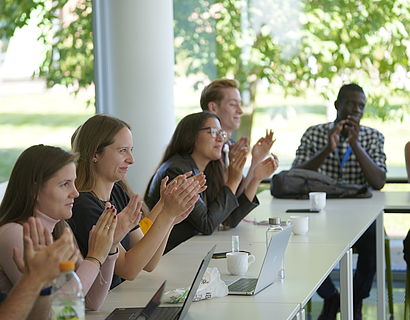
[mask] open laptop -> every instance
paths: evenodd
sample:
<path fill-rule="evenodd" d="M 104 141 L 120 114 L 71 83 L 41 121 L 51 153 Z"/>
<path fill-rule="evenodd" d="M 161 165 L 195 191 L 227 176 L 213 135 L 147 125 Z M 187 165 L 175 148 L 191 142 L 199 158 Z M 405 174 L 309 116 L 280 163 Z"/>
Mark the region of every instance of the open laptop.
<path fill-rule="evenodd" d="M 266 252 L 265 256 L 258 278 L 241 278 L 234 282 L 228 286 L 228 294 L 233 295 L 254 295 L 267 287 L 275 281 L 279 279 L 279 273 L 281 268 L 281 264 L 290 236 L 292 228 L 288 227 L 283 230 L 273 235 Z"/>
<path fill-rule="evenodd" d="M 203 276 L 208 266 L 216 247 L 216 244 L 207 254 L 204 258 L 201 263 L 185 300 L 182 306 L 159 306 L 156 304 L 153 311 L 149 313 L 148 317 L 144 317 L 144 313 L 153 299 L 148 304 L 145 308 L 116 308 L 105 320 L 147 320 L 145 319 L 154 320 L 182 320 L 188 311 L 199 286 Z M 158 291 L 157 292 L 153 298 L 157 295 Z"/>

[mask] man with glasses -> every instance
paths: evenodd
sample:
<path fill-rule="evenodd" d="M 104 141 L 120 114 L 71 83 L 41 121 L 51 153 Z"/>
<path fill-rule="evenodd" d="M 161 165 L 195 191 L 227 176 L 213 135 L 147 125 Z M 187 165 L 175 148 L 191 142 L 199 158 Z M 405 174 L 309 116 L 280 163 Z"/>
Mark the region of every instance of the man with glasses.
<path fill-rule="evenodd" d="M 230 79 L 219 79 L 213 81 L 202 90 L 200 101 L 202 110 L 214 113 L 218 116 L 221 122 L 221 126 L 222 130 L 226 131 L 228 140 L 224 146 L 223 153 L 223 161 L 226 167 L 228 167 L 230 159 L 234 159 L 240 153 L 248 151 L 248 137 L 241 137 L 236 143 L 232 138 L 233 133 L 239 129 L 241 117 L 243 113 L 241 106 L 242 102 L 237 82 Z M 246 176 L 238 190 L 237 194 L 243 193 L 252 178 L 255 167 L 259 163 L 268 155 L 273 142 L 273 133 L 271 130 L 266 133 L 265 137 L 260 138 L 257 143 L 253 146 L 251 153 L 252 157 L 251 163 Z M 274 161 L 278 164 L 278 158 L 273 156 Z"/>
<path fill-rule="evenodd" d="M 384 186 L 386 179 L 386 157 L 384 151 L 384 136 L 375 129 L 359 125 L 363 115 L 366 99 L 363 89 L 355 83 L 341 86 L 337 99 L 334 104 L 337 111 L 337 116 L 334 122 L 316 125 L 307 129 L 296 152 L 296 157 L 291 167 L 303 168 L 320 172 L 344 183 L 366 185 L 378 190 Z M 354 246 L 359 254 L 356 271 L 353 279 L 354 307 L 354 319 L 361 319 L 362 300 L 368 297 L 376 270 L 376 230 L 374 222 L 358 240 Z M 328 276 L 318 290 L 318 294 L 324 299 L 323 309 L 318 319 L 336 319 L 336 315 L 339 311 L 340 303 L 339 293 Z"/>

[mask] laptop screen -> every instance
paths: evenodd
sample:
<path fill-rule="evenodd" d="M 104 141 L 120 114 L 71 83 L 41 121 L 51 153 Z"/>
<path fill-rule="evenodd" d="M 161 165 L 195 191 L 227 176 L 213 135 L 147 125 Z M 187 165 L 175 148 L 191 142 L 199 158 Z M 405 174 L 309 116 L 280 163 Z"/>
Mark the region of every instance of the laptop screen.
<path fill-rule="evenodd" d="M 186 314 L 187 313 L 195 295 L 197 291 L 203 276 L 209 264 L 211 258 L 215 250 L 216 246 L 217 245 L 214 245 L 202 261 L 196 275 L 192 284 L 189 292 L 186 298 L 182 308 L 181 313 L 178 319 L 183 319 Z"/>
<path fill-rule="evenodd" d="M 161 298 L 165 287 L 166 281 L 164 281 L 160 287 L 145 307 L 137 318 L 137 320 L 144 320 L 148 319 L 155 310 L 160 304 L 161 302 Z"/>
<path fill-rule="evenodd" d="M 255 294 L 269 285 L 276 280 L 278 280 L 278 275 L 281 268 L 281 262 L 284 256 L 285 251 L 289 240 L 292 229 L 288 227 L 281 231 L 273 235 L 269 244 L 259 275 L 257 284 L 255 290 Z"/>

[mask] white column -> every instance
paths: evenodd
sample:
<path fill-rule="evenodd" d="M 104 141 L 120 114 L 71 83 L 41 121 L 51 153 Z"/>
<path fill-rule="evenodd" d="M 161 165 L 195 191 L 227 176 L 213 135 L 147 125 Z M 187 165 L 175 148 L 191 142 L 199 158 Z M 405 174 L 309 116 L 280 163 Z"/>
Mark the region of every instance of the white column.
<path fill-rule="evenodd" d="M 173 23 L 172 0 L 124 0 L 118 1 L 110 0 L 94 1 L 94 19 L 95 73 L 97 108 L 97 112 L 110 114 L 126 121 L 131 125 L 134 139 L 134 154 L 136 162 L 129 171 L 128 179 L 135 192 L 141 193 L 145 191 L 146 184 L 157 166 L 174 129 L 175 121 L 173 98 L 174 57 L 173 46 Z"/>

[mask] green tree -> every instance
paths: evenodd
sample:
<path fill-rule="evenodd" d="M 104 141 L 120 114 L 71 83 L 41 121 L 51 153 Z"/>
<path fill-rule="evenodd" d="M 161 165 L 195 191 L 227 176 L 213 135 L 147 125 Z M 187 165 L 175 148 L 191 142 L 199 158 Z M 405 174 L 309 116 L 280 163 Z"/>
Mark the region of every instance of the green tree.
<path fill-rule="evenodd" d="M 410 49 L 409 31 L 410 21 L 410 0 L 385 0 L 381 1 L 365 0 L 318 0 L 314 1 L 278 0 L 174 0 L 176 60 L 185 66 L 189 74 L 203 73 L 210 79 L 232 76 L 239 81 L 244 100 L 249 107 L 249 115 L 246 127 L 250 130 L 258 82 L 263 80 L 274 86 L 281 86 L 288 94 L 303 94 L 307 88 L 317 88 L 325 98 L 333 94 L 343 81 L 367 82 L 371 88 L 367 88 L 369 106 L 368 113 L 382 118 L 401 117 L 409 105 L 391 106 L 391 96 L 405 97 L 408 102 L 409 78 L 408 72 Z M 48 87 L 61 83 L 77 92 L 93 83 L 93 50 L 91 26 L 91 0 L 0 0 L 0 39 L 9 39 L 17 29 L 27 25 L 29 19 L 35 16 L 41 31 L 40 38 L 46 46 L 45 57 L 37 75 L 46 78 Z"/>
<path fill-rule="evenodd" d="M 45 57 L 36 75 L 45 78 L 48 88 L 60 83 L 77 93 L 80 89 L 88 87 L 93 81 L 93 56 L 91 0 L 77 0 L 73 1 L 63 0 L 21 0 L 17 1 L 11 0 L 0 0 L 0 38 L 7 39 L 11 38 L 16 30 L 27 25 L 30 19 L 34 18 L 41 31 L 40 40 L 44 43 L 46 50 Z"/>
<path fill-rule="evenodd" d="M 409 36 L 410 16 L 410 2 L 406 0 L 397 1 L 393 0 L 373 1 L 334 0 L 305 1 L 303 18 L 304 24 L 302 41 L 300 54 L 292 58 L 291 65 L 295 78 L 289 85 L 300 88 L 312 81 L 315 86 L 320 80 L 329 79 L 329 85 L 325 85 L 320 88 L 322 95 L 327 98 L 330 92 L 334 95 L 343 80 L 349 80 L 368 83 L 366 90 L 368 97 L 368 103 L 367 114 L 384 119 L 402 117 L 409 109 L 408 97 L 410 76 L 406 73 L 409 66 L 410 46 Z M 391 96 L 407 98 L 405 105 L 392 105 Z"/>
<path fill-rule="evenodd" d="M 316 88 L 327 99 L 332 96 L 344 81 L 355 81 L 370 84 L 366 90 L 368 98 L 367 114 L 386 119 L 392 117 L 401 117 L 409 108 L 408 104 L 392 106 L 389 99 L 393 96 L 407 98 L 409 78 L 407 71 L 409 64 L 410 47 L 409 34 L 410 4 L 408 0 L 396 1 L 392 0 L 382 1 L 330 0 L 310 1 L 222 0 L 211 2 L 204 0 L 197 1 L 175 0 L 175 28 L 177 61 L 184 61 L 187 73 L 203 72 L 211 79 L 223 77 L 233 77 L 240 82 L 241 91 L 249 94 L 249 100 L 245 99 L 248 105 L 249 115 L 245 122 L 246 130 L 240 134 L 248 134 L 252 123 L 257 84 L 263 79 L 271 85 L 282 87 L 286 93 L 299 95 L 304 93 L 307 88 Z M 186 12 L 181 8 L 189 8 Z"/>

